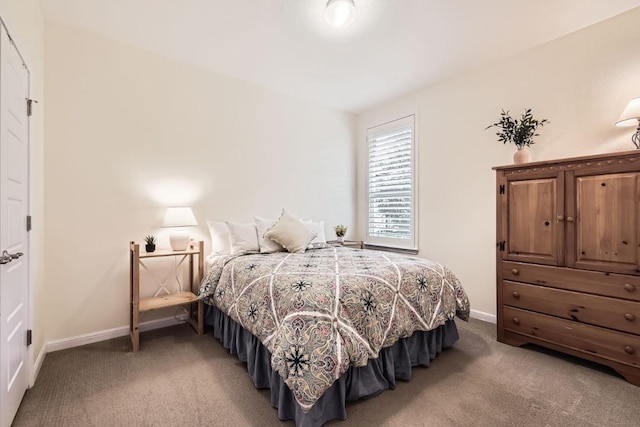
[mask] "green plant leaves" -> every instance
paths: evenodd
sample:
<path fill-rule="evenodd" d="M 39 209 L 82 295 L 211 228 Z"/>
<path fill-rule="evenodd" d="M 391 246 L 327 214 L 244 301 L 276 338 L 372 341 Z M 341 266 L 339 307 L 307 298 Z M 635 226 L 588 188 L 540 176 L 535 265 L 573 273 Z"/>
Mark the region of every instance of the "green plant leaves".
<path fill-rule="evenodd" d="M 499 142 L 506 143 L 513 143 L 519 148 L 534 144 L 533 137 L 540 135 L 536 131 L 538 127 L 541 127 L 550 122 L 546 119 L 538 120 L 533 117 L 531 109 L 526 109 L 520 120 L 512 118 L 508 111 L 502 110 L 499 121 L 486 127 L 485 130 L 495 127 L 500 129 L 496 133 Z"/>

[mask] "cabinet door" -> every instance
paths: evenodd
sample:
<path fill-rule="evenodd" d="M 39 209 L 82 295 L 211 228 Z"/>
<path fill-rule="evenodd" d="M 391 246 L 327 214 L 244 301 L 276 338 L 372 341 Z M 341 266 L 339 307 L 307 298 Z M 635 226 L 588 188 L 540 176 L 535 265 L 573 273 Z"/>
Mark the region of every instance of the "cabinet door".
<path fill-rule="evenodd" d="M 569 247 L 568 263 L 571 267 L 639 275 L 640 259 L 640 173 L 631 171 L 620 173 L 606 173 L 594 175 L 578 176 L 567 178 L 568 192 L 567 220 Z"/>
<path fill-rule="evenodd" d="M 509 260 L 554 265 L 564 265 L 564 176 L 561 171 L 545 176 L 536 175 L 528 178 L 522 175 L 512 178 L 507 176 L 507 200 L 506 207 L 507 211 L 506 222 L 507 231 L 505 248 L 506 252 L 505 258 Z"/>

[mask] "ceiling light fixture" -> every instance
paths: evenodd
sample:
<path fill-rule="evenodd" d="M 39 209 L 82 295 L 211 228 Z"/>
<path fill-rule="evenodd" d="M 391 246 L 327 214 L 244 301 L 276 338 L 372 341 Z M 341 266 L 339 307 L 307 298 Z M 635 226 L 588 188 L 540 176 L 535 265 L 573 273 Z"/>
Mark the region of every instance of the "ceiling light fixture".
<path fill-rule="evenodd" d="M 346 27 L 355 21 L 356 10 L 355 5 L 353 0 L 328 0 L 325 12 L 325 18 L 328 24 L 336 28 L 342 28 Z"/>

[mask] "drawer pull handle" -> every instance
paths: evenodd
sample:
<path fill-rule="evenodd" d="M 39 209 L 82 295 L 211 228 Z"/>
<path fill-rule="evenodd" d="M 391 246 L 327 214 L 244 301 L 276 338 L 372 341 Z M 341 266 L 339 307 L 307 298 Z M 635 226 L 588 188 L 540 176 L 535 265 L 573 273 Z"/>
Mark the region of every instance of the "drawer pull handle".
<path fill-rule="evenodd" d="M 574 222 L 574 218 L 570 216 L 566 218 L 567 222 L 571 222 L 570 223 Z"/>
<path fill-rule="evenodd" d="M 557 215 L 557 220 L 561 222 L 564 221 L 564 217 L 561 215 Z"/>
<path fill-rule="evenodd" d="M 634 321 L 635 320 L 635 316 L 631 313 L 626 313 L 624 316 L 626 320 L 630 321 Z"/>
<path fill-rule="evenodd" d="M 515 268 L 511 270 L 512 274 L 517 276 L 518 274 L 519 276 L 519 270 Z"/>
<path fill-rule="evenodd" d="M 635 351 L 633 347 L 629 346 L 625 346 L 625 348 L 624 349 L 627 354 L 631 355 L 635 353 Z"/>
<path fill-rule="evenodd" d="M 515 291 L 512 294 L 513 298 L 518 299 L 519 299 L 520 295 L 519 292 Z"/>
<path fill-rule="evenodd" d="M 635 286 L 632 284 L 625 284 L 624 287 L 625 290 L 629 292 L 631 292 L 635 291 Z"/>
<path fill-rule="evenodd" d="M 520 320 L 516 317 L 513 318 L 513 322 L 515 325 L 519 325 L 520 324 Z"/>

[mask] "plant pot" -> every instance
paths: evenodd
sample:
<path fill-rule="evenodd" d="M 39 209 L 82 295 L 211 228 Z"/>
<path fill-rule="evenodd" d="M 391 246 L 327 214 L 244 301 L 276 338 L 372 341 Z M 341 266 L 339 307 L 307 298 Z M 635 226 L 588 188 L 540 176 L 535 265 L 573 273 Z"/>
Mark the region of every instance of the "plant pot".
<path fill-rule="evenodd" d="M 154 244 L 146 244 L 145 247 L 145 251 L 148 252 L 154 252 L 156 248 L 156 245 Z"/>
<path fill-rule="evenodd" d="M 337 240 L 339 243 L 343 243 L 344 241 L 344 236 L 337 236 Z"/>
<path fill-rule="evenodd" d="M 530 159 L 529 153 L 528 149 L 524 147 L 520 147 L 514 154 L 513 158 L 514 160 L 514 164 L 521 164 L 528 163 Z"/>

